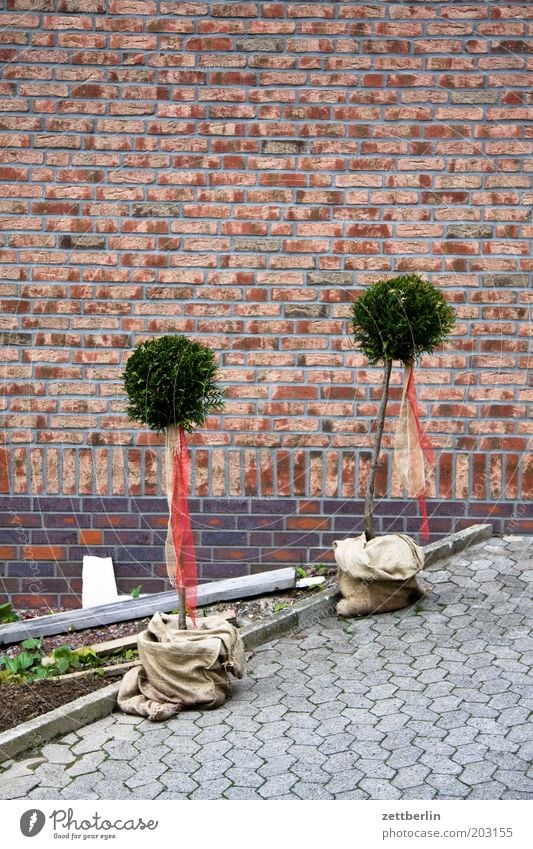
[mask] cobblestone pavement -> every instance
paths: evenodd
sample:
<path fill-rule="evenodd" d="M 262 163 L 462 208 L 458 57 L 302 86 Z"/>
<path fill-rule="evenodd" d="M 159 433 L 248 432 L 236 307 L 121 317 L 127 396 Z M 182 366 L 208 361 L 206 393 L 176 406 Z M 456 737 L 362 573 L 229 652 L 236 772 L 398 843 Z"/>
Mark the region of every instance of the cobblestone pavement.
<path fill-rule="evenodd" d="M 235 685 L 233 699 L 215 712 L 187 712 L 161 725 L 117 713 L 45 745 L 40 753 L 5 764 L 0 776 L 0 798 L 105 799 L 516 799 L 533 798 L 533 755 L 532 695 L 533 637 L 528 627 L 533 576 L 532 541 L 516 537 L 493 539 L 423 574 L 432 591 L 416 608 L 358 620 L 341 621 L 333 617 L 256 650 L 250 657 L 248 677 Z"/>

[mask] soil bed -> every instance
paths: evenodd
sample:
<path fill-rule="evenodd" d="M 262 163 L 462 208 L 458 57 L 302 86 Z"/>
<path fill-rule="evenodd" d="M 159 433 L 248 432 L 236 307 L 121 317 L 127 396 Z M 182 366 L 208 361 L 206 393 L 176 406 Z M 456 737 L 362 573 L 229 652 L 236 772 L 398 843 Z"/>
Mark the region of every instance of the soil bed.
<path fill-rule="evenodd" d="M 29 683 L 16 684 L 8 682 L 0 684 L 0 699 L 2 706 L 0 721 L 0 732 L 66 704 L 80 696 L 108 685 L 112 679 L 99 675 L 89 675 L 81 678 L 61 680 L 61 676 Z M 198 609 L 196 618 L 234 610 L 234 622 L 240 629 L 291 607 L 298 600 L 311 597 L 315 591 L 333 587 L 336 580 L 332 569 L 324 583 L 312 589 L 294 589 L 263 597 L 225 602 Z M 136 634 L 145 629 L 151 617 L 117 623 L 86 630 L 44 637 L 42 650 L 47 654 L 62 645 L 68 645 L 73 649 Z M 20 644 L 13 644 L 2 652 L 13 657 L 21 652 Z M 31 611 L 32 615 L 45 615 L 49 610 Z M 30 618 L 27 611 L 17 611 L 22 618 Z M 116 662 L 116 658 L 109 658 L 110 663 Z"/>
<path fill-rule="evenodd" d="M 68 679 L 63 681 L 59 678 L 19 684 L 3 683 L 0 689 L 0 697 L 2 705 L 2 711 L 0 717 L 0 732 L 15 727 L 19 724 L 42 715 L 79 697 L 109 685 L 110 679 L 98 675 L 94 675 L 78 679 Z"/>

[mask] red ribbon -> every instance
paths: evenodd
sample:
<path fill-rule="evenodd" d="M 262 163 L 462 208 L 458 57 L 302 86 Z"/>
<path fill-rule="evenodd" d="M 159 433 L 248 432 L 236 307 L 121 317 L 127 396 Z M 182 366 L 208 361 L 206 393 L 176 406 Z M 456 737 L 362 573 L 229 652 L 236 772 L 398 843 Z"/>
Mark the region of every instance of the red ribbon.
<path fill-rule="evenodd" d="M 184 429 L 179 427 L 179 450 L 173 451 L 172 484 L 170 520 L 176 563 L 176 588 L 186 590 L 187 610 L 196 628 L 197 581 L 197 568 L 188 502 L 188 494 L 190 475 L 190 461 Z"/>
<path fill-rule="evenodd" d="M 431 443 L 420 422 L 414 375 L 414 368 L 409 368 L 409 374 L 407 386 L 407 395 L 411 410 L 418 434 L 419 444 L 425 459 L 430 466 L 435 465 L 435 454 Z M 421 535 L 422 539 L 428 539 L 429 535 L 429 529 L 426 504 L 427 491 L 418 492 L 417 497 L 419 504 L 422 518 Z"/>

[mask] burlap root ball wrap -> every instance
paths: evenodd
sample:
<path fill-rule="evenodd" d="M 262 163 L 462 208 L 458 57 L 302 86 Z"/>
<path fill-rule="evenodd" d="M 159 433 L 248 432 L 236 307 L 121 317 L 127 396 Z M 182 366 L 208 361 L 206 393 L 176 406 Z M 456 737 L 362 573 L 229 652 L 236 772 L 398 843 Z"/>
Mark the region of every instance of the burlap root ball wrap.
<path fill-rule="evenodd" d="M 199 620 L 197 629 L 180 630 L 178 626 L 178 616 L 159 612 L 152 617 L 147 629 L 138 635 L 138 644 L 140 665 L 128 671 L 121 682 L 118 698 L 118 706 L 123 712 L 146 717 L 155 721 L 164 720 L 187 708 L 211 709 L 222 705 L 231 692 L 229 674 L 241 679 L 245 673 L 245 658 L 242 640 L 236 628 L 223 619 L 215 616 Z"/>

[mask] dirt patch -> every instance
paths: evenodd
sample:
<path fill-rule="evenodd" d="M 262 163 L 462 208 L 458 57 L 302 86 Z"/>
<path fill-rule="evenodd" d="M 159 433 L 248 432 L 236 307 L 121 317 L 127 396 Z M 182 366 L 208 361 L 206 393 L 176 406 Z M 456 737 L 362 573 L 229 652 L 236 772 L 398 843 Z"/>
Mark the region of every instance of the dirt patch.
<path fill-rule="evenodd" d="M 66 704 L 80 696 L 110 684 L 111 678 L 94 675 L 77 679 L 69 679 L 62 681 L 60 677 L 21 684 L 4 683 L 0 685 L 0 700 L 2 704 L 2 715 L 0 719 L 0 732 Z M 196 618 L 234 610 L 234 621 L 237 627 L 243 628 L 281 612 L 303 598 L 310 598 L 317 591 L 333 587 L 337 581 L 332 569 L 325 577 L 325 582 L 313 589 L 294 589 L 262 597 L 219 603 L 198 609 Z M 146 628 L 151 616 L 141 619 L 111 624 L 95 628 L 50 636 L 43 639 L 43 652 L 48 653 L 62 645 L 69 645 L 72 649 L 139 633 Z M 1 647 L 0 652 L 14 657 L 21 651 L 20 643 L 8 647 Z M 117 660 L 110 659 L 111 664 Z M 30 611 L 34 616 L 36 611 Z"/>
<path fill-rule="evenodd" d="M 54 680 L 46 680 L 21 684 L 3 683 L 0 688 L 0 698 L 2 705 L 2 712 L 0 718 L 0 732 L 16 726 L 28 720 L 35 718 L 66 704 L 79 697 L 108 685 L 110 681 L 106 678 L 94 675 L 82 679 Z"/>

